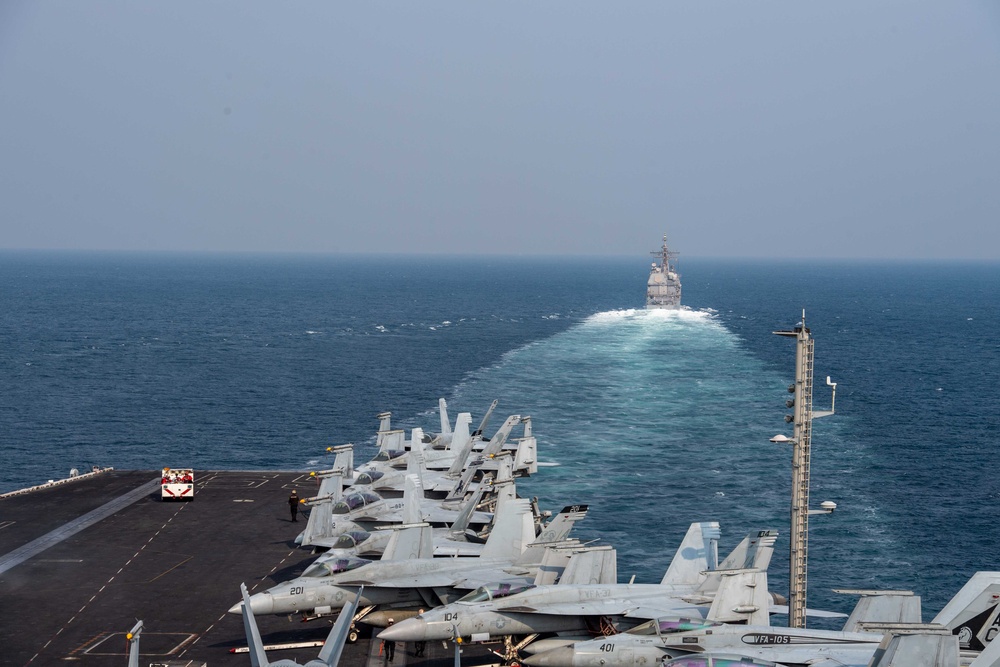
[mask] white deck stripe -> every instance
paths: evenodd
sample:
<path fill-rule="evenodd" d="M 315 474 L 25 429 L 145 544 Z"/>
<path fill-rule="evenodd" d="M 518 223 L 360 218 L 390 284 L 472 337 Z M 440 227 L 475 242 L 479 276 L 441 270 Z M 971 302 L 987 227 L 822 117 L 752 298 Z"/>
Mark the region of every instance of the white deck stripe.
<path fill-rule="evenodd" d="M 47 549 L 122 509 L 132 504 L 141 498 L 150 494 L 161 484 L 158 477 L 111 501 L 16 549 L 5 555 L 0 557 L 0 574 L 7 571 Z"/>

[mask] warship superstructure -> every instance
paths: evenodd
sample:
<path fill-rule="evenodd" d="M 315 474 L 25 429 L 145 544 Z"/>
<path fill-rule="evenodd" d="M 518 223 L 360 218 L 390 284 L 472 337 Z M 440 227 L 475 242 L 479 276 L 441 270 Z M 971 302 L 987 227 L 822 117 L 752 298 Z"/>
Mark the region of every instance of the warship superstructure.
<path fill-rule="evenodd" d="M 658 258 L 659 262 L 652 263 L 647 284 L 646 309 L 679 309 L 681 305 L 681 284 L 675 261 L 679 253 L 669 251 L 666 235 L 664 235 L 661 249 L 651 252 L 653 256 Z"/>

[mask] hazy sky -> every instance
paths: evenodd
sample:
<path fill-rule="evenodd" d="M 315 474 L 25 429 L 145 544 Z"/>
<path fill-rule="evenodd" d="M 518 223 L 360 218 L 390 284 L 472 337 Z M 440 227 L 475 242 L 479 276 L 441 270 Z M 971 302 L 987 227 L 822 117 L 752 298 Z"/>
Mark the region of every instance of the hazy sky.
<path fill-rule="evenodd" d="M 404 252 L 640 255 L 656 247 L 664 231 L 683 256 L 953 258 L 1000 259 L 1000 2 L 951 0 L 559 2 L 340 2 L 4 0 L 0 4 L 0 248 L 353 252 Z"/>

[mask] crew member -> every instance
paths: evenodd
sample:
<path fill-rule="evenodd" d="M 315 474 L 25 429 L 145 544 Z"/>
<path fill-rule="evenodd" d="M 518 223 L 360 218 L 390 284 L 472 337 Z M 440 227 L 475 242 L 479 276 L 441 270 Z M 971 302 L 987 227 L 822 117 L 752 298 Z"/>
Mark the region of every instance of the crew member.
<path fill-rule="evenodd" d="M 421 640 L 414 643 L 414 657 L 423 657 L 426 645 L 426 642 Z M 418 616 L 424 614 L 424 609 L 419 609 Z"/>
<path fill-rule="evenodd" d="M 393 661 L 395 646 L 395 641 L 391 640 L 383 640 L 383 644 L 385 651 L 387 662 L 391 662 Z M 394 624 L 394 620 L 390 618 L 388 621 L 388 626 L 390 627 Z"/>
<path fill-rule="evenodd" d="M 293 489 L 289 497 L 288 501 L 291 517 L 291 522 L 297 522 L 297 516 L 299 505 L 299 498 L 297 494 L 297 491 Z"/>

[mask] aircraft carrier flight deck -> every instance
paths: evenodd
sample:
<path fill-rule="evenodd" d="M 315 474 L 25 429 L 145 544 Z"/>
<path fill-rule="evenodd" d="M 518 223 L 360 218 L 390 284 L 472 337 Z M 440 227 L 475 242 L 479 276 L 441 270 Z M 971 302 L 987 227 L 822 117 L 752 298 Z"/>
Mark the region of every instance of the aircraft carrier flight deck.
<path fill-rule="evenodd" d="M 317 485 L 307 473 L 263 471 L 198 472 L 193 501 L 161 501 L 159 471 L 144 471 L 105 471 L 47 488 L 0 497 L 0 664 L 24 667 L 72 664 L 84 667 L 123 667 L 127 662 L 126 634 L 139 619 L 144 623 L 140 645 L 140 665 L 249 666 L 249 655 L 230 651 L 247 646 L 241 617 L 226 612 L 240 598 L 239 583 L 245 582 L 251 594 L 298 575 L 315 557 L 292 542 L 305 523 L 290 521 L 287 499 L 292 488 L 308 495 Z M 265 645 L 318 642 L 315 647 L 268 651 L 269 659 L 290 658 L 303 663 L 315 658 L 336 617 L 303 623 L 299 617 L 257 616 Z M 362 640 L 346 646 L 340 665 L 355 667 L 389 667 L 369 626 L 361 624 Z M 452 648 L 429 641 L 424 657 L 414 657 L 413 646 L 398 644 L 391 667 L 413 666 L 440 667 L 453 664 Z M 497 661 L 481 647 L 465 647 L 462 664 L 482 664 Z"/>

